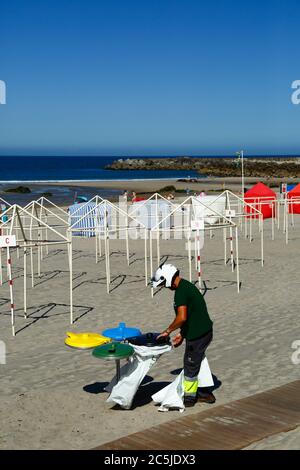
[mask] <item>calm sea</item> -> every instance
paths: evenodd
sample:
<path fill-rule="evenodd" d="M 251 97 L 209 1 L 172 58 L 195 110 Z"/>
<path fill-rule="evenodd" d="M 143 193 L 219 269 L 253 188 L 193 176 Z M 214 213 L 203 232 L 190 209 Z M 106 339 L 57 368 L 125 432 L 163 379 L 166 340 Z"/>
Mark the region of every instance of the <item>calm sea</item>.
<path fill-rule="evenodd" d="M 116 180 L 139 179 L 175 179 L 179 178 L 199 176 L 196 172 L 191 171 L 171 170 L 120 170 L 106 170 L 103 168 L 119 157 L 47 157 L 43 156 L 39 157 L 9 157 L 0 157 L 0 182 L 31 182 L 46 181 L 50 182 L 63 181 L 79 181 Z"/>

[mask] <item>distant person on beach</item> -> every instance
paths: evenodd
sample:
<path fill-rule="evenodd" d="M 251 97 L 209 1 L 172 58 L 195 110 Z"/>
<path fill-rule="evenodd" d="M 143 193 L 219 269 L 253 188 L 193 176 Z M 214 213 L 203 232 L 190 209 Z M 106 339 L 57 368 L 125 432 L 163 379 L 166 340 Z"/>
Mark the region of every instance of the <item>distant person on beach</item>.
<path fill-rule="evenodd" d="M 7 206 L 5 204 L 1 204 L 1 214 L 2 214 L 7 210 Z M 1 219 L 4 223 L 8 220 L 8 216 L 6 215 L 2 215 Z"/>
<path fill-rule="evenodd" d="M 132 197 L 131 201 L 134 202 L 136 202 L 137 198 L 136 193 L 134 192 L 132 192 Z"/>
<path fill-rule="evenodd" d="M 175 319 L 166 330 L 161 333 L 159 337 L 167 337 L 174 331 L 180 329 L 180 331 L 173 339 L 173 347 L 179 347 L 185 339 L 184 370 L 184 403 L 185 407 L 192 407 L 199 401 L 209 403 L 215 403 L 215 396 L 211 393 L 201 393 L 198 389 L 198 376 L 202 360 L 205 356 L 205 352 L 212 340 L 213 336 L 213 323 L 208 314 L 206 303 L 203 296 L 194 284 L 180 277 L 179 270 L 174 266 L 170 264 L 162 264 L 156 271 L 151 281 L 154 288 L 163 286 L 175 291 L 174 299 Z"/>

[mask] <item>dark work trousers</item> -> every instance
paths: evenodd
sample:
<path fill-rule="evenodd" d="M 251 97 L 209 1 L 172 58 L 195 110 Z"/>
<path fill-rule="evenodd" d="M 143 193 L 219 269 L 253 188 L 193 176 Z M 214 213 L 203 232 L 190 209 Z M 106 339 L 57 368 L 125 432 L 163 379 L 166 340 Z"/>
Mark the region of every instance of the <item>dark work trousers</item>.
<path fill-rule="evenodd" d="M 198 376 L 200 369 L 201 363 L 205 356 L 205 352 L 207 348 L 211 342 L 213 337 L 213 333 L 212 330 L 203 336 L 194 340 L 186 340 L 186 347 L 184 357 L 184 391 L 185 395 L 196 396 L 198 387 L 202 385 L 198 383 Z"/>

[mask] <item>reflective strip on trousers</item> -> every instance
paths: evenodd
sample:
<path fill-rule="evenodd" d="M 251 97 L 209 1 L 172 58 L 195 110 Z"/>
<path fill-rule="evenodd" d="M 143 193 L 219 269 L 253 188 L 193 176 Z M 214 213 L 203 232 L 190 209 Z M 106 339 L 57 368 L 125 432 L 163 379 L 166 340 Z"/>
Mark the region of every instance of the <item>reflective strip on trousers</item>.
<path fill-rule="evenodd" d="M 184 395 L 195 396 L 197 395 L 198 383 L 198 379 L 197 377 L 193 378 L 184 377 Z"/>

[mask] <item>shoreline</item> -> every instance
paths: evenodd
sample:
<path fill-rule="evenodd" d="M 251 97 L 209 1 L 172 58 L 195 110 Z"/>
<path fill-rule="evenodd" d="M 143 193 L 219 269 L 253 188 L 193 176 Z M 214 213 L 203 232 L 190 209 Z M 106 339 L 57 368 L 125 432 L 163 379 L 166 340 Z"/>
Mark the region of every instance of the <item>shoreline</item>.
<path fill-rule="evenodd" d="M 0 185 L 11 184 L 63 184 L 68 183 L 73 184 L 88 183 L 92 183 L 97 182 L 95 183 L 110 182 L 119 182 L 142 181 L 177 181 L 181 178 L 176 177 L 172 178 L 171 176 L 166 178 L 146 178 L 148 179 L 143 178 L 123 179 L 93 179 L 73 180 L 75 179 L 67 180 L 20 180 L 0 181 Z M 200 177 L 199 175 L 198 179 L 206 179 L 206 176 Z"/>
<path fill-rule="evenodd" d="M 241 190 L 241 178 L 234 176 L 230 177 L 207 177 L 199 178 L 198 182 L 184 181 L 179 181 L 179 179 L 168 178 L 164 179 L 149 179 L 105 180 L 83 181 L 72 181 L 64 182 L 60 181 L 48 183 L 44 182 L 38 182 L 34 183 L 38 188 L 44 184 L 55 187 L 59 187 L 66 186 L 71 188 L 74 187 L 102 189 L 129 190 L 139 192 L 146 192 L 157 191 L 162 188 L 162 181 L 166 186 L 173 185 L 180 190 L 189 188 L 191 190 L 200 190 L 205 189 L 214 191 L 218 189 L 222 190 L 226 189 Z M 290 177 L 288 178 L 271 177 L 245 177 L 244 179 L 245 185 L 252 185 L 260 181 L 268 185 L 275 185 L 279 186 L 281 182 L 290 183 L 297 183 L 297 178 Z"/>
<path fill-rule="evenodd" d="M 65 206 L 73 204 L 75 195 L 83 195 L 89 199 L 97 195 L 114 202 L 126 189 L 129 193 L 134 192 L 143 197 L 147 197 L 155 192 L 166 193 L 174 193 L 175 196 L 185 196 L 185 190 L 187 195 L 191 193 L 204 191 L 208 194 L 213 194 L 220 193 L 226 189 L 241 195 L 242 191 L 241 177 L 231 176 L 233 177 L 206 177 L 200 178 L 195 182 L 187 180 L 181 181 L 177 178 L 155 179 L 93 180 L 83 181 L 74 180 L 62 181 L 33 181 L 35 182 L 22 181 L 15 183 L 10 182 L 0 183 L 0 197 L 12 204 L 17 203 L 22 206 L 27 204 L 33 200 L 43 196 L 51 200 L 58 205 Z M 271 187 L 275 192 L 279 192 L 281 182 L 292 184 L 298 182 L 298 178 L 246 177 L 244 179 L 245 188 L 248 189 L 260 181 Z M 28 186 L 31 192 L 24 194 L 17 192 L 7 192 L 6 189 L 11 189 L 15 186 Z"/>

